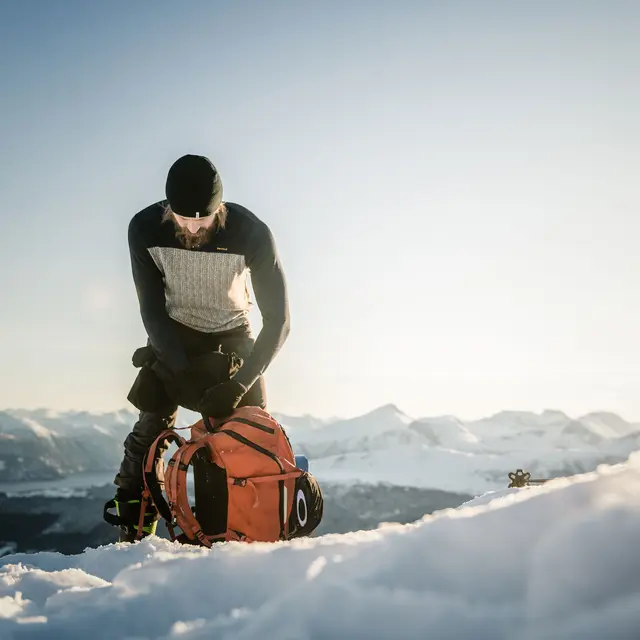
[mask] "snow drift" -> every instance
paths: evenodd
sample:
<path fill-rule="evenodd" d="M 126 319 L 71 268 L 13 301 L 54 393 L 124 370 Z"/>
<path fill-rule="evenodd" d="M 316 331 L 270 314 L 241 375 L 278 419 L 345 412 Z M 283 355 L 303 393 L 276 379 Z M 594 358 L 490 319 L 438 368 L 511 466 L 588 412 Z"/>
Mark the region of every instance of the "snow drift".
<path fill-rule="evenodd" d="M 181 546 L 154 537 L 137 544 L 114 544 L 71 556 L 49 553 L 11 555 L 0 560 L 0 637 L 10 640 L 53 638 L 278 639 L 380 638 L 533 639 L 638 639 L 640 628 L 640 556 L 637 545 L 640 528 L 640 452 L 623 464 L 599 468 L 596 472 L 520 490 L 506 490 L 482 496 L 455 510 L 441 511 L 409 525 L 387 525 L 376 530 L 272 544 L 227 543 L 210 550 Z"/>

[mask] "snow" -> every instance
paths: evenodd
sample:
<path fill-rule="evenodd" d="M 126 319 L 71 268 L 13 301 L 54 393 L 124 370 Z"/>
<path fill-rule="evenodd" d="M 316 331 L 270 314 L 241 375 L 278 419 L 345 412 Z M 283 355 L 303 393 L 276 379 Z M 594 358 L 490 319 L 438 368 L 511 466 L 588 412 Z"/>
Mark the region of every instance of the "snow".
<path fill-rule="evenodd" d="M 624 437 L 640 430 L 640 425 L 627 422 L 619 416 L 611 412 L 599 412 L 595 413 L 591 413 L 581 417 L 580 421 L 586 424 L 595 430 L 598 430 L 604 437 Z"/>
<path fill-rule="evenodd" d="M 429 440 L 433 445 L 440 446 L 461 451 L 472 450 L 477 450 L 480 443 L 478 436 L 472 433 L 464 423 L 454 416 L 441 416 L 443 417 L 425 418 L 415 421 L 412 425 L 412 429 L 416 431 Z"/>
<path fill-rule="evenodd" d="M 210 550 L 176 544 L 154 537 L 137 544 L 113 544 L 72 556 L 53 553 L 17 554 L 0 558 L 0 637 L 7 640 L 131 638 L 188 639 L 297 639 L 366 638 L 534 640 L 637 639 L 640 626 L 640 555 L 637 550 L 640 521 L 640 451 L 623 464 L 600 467 L 597 471 L 520 490 L 503 490 L 483 495 L 457 509 L 444 510 L 408 525 L 388 525 L 378 529 L 272 544 L 227 543 Z"/>
<path fill-rule="evenodd" d="M 362 415 L 347 419 L 337 419 L 321 426 L 315 425 L 315 428 L 310 425 L 305 427 L 304 423 L 291 427 L 288 421 L 283 423 L 289 435 L 293 442 L 303 442 L 307 449 L 313 450 L 316 454 L 314 457 L 329 455 L 337 450 L 344 452 L 348 450 L 359 450 L 363 448 L 384 448 L 388 444 L 384 437 L 389 435 L 393 438 L 414 436 L 408 427 L 414 420 L 402 412 L 393 405 L 386 405 Z"/>
<path fill-rule="evenodd" d="M 42 438 L 50 439 L 54 436 L 57 435 L 55 431 L 48 429 L 37 422 L 29 418 L 24 418 L 23 421 L 24 423 L 37 437 Z"/>
<path fill-rule="evenodd" d="M 1 546 L 0 547 L 0 557 L 13 553 L 17 548 L 17 543 L 11 541 L 6 543 Z"/>
<path fill-rule="evenodd" d="M 12 497 L 26 497 L 39 496 L 55 498 L 60 497 L 81 497 L 87 494 L 88 490 L 93 487 L 98 487 L 114 483 L 115 470 L 100 472 L 85 472 L 73 474 L 66 477 L 47 481 L 0 482 L 0 492 Z"/>
<path fill-rule="evenodd" d="M 468 508 L 466 507 L 485 505 L 504 497 L 516 494 L 520 494 L 521 495 L 535 488 L 535 485 L 518 488 L 507 488 L 499 490 L 487 492 L 463 503 L 459 508 Z M 496 502 L 494 506 L 498 505 L 500 503 Z"/>
<path fill-rule="evenodd" d="M 56 411 L 44 408 L 31 410 L 25 409 L 8 409 L 0 413 L 0 432 L 19 433 L 24 431 L 25 427 L 41 437 L 51 437 L 51 435 L 65 436 L 72 435 L 79 431 L 94 430 L 109 434 L 120 434 L 123 430 L 132 426 L 137 418 L 137 413 L 127 410 L 100 413 L 84 411 Z"/>
<path fill-rule="evenodd" d="M 362 415 L 349 418 L 321 419 L 306 415 L 296 417 L 273 414 L 285 427 L 296 452 L 307 454 L 315 474 L 325 482 L 388 484 L 458 492 L 472 495 L 505 487 L 508 472 L 523 468 L 538 477 L 549 477 L 592 470 L 600 463 L 618 462 L 640 447 L 640 425 L 631 423 L 612 413 L 601 412 L 575 418 L 555 409 L 539 412 L 505 411 L 477 420 L 462 420 L 450 415 L 412 418 L 390 403 Z M 13 447 L 34 462 L 34 467 L 49 474 L 52 468 L 64 473 L 87 469 L 95 470 L 97 460 L 106 468 L 109 464 L 115 472 L 121 458 L 122 442 L 138 416 L 132 412 L 91 413 L 80 411 L 59 413 L 44 409 L 0 411 L 0 437 L 9 439 L 23 433 L 28 443 L 21 448 Z M 197 421 L 200 415 L 181 409 L 176 426 L 183 428 Z M 51 433 L 60 434 L 55 439 L 46 436 Z M 8 477 L 14 481 L 24 478 Z"/>
<path fill-rule="evenodd" d="M 594 469 L 599 463 L 623 460 L 640 445 L 639 427 L 611 413 L 590 414 L 582 418 L 573 418 L 561 411 L 549 410 L 538 413 L 523 411 L 505 411 L 476 421 L 463 421 L 453 416 L 440 416 L 412 419 L 393 405 L 387 405 L 363 416 L 320 424 L 302 421 L 290 429 L 288 417 L 282 416 L 281 421 L 287 430 L 295 449 L 308 455 L 317 478 L 327 482 L 356 483 L 384 483 L 474 494 L 504 487 L 509 472 L 522 468 L 544 478 Z"/>
<path fill-rule="evenodd" d="M 434 489 L 472 495 L 505 487 L 509 482 L 508 474 L 520 468 L 529 471 L 533 477 L 548 478 L 563 469 L 582 471 L 586 468 L 596 468 L 603 454 L 593 451 L 548 451 L 543 454 L 533 451 L 494 453 L 473 453 L 424 445 L 392 446 L 385 449 L 336 455 L 312 460 L 310 468 L 319 481 L 348 484 L 364 483 L 369 484 L 383 483 L 392 485 Z"/>
<path fill-rule="evenodd" d="M 17 490 L 2 491 L 4 485 L 0 484 L 0 492 L 4 493 L 9 497 L 13 497 L 30 498 L 35 497 L 56 499 L 61 498 L 79 498 L 86 497 L 89 492 L 89 488 L 76 488 L 63 486 L 58 488 L 44 488 L 40 487 L 26 490 Z M 114 473 L 110 473 L 109 479 L 112 479 Z M 100 487 L 108 482 L 101 482 Z M 11 483 L 11 485 L 20 483 Z"/>

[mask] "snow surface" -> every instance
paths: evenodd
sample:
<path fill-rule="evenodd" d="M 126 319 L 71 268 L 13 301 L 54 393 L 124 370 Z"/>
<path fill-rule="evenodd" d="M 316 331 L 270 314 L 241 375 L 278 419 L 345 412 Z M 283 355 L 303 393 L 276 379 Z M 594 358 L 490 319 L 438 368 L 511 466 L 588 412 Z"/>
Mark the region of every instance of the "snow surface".
<path fill-rule="evenodd" d="M 408 525 L 388 525 L 378 529 L 272 544 L 228 543 L 209 550 L 179 545 L 154 537 L 137 544 L 113 544 L 72 556 L 53 553 L 17 554 L 0 558 L 0 637 L 7 640 L 112 638 L 305 640 L 328 638 L 498 640 L 638 639 L 640 627 L 640 555 L 637 550 L 640 527 L 640 451 L 623 464 L 601 467 L 594 472 L 521 490 L 506 490 L 481 496 L 455 510 L 444 510 Z"/>

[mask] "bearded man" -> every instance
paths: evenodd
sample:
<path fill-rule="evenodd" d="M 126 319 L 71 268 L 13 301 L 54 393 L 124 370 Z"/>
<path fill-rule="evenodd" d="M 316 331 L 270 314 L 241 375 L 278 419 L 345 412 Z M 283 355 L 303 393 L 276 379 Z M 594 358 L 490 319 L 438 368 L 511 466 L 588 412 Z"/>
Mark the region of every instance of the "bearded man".
<path fill-rule="evenodd" d="M 153 204 L 134 215 L 129 225 L 128 236 L 133 278 L 148 342 L 134 353 L 133 364 L 141 369 L 127 398 L 140 410 L 139 418 L 124 443 L 124 458 L 114 482 L 118 488 L 114 502 L 120 519 L 130 523 L 121 527 L 121 540 L 134 540 L 136 533 L 143 485 L 142 462 L 146 451 L 161 431 L 174 426 L 179 405 L 217 419 L 229 416 L 237 406 L 258 406 L 266 410 L 266 398 L 263 374 L 288 337 L 290 324 L 286 282 L 272 233 L 266 224 L 244 206 L 222 200 L 222 182 L 216 167 L 205 156 L 185 155 L 177 160 L 168 171 L 165 189 L 166 199 Z M 249 274 L 263 322 L 258 338 L 253 338 L 248 316 L 251 304 L 248 287 Z M 151 512 L 145 516 L 144 536 L 154 532 L 158 514 Z"/>

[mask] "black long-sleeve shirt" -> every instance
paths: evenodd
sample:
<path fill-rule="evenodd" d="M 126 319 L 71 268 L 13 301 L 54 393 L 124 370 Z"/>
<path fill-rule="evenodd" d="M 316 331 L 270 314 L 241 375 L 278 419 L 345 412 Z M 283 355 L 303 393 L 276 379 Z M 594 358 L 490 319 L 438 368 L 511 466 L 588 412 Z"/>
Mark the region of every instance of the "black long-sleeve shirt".
<path fill-rule="evenodd" d="M 228 211 L 225 227 L 215 232 L 209 240 L 196 249 L 185 249 L 176 237 L 174 224 L 170 221 L 163 221 L 163 202 L 158 202 L 137 213 L 129 224 L 128 236 L 133 277 L 139 301 L 142 320 L 150 342 L 160 360 L 174 372 L 179 372 L 187 366 L 187 356 L 175 322 L 204 333 L 218 333 L 249 326 L 248 314 L 251 305 L 247 283 L 249 272 L 258 308 L 263 318 L 263 326 L 255 341 L 253 351 L 234 378 L 249 388 L 266 369 L 288 336 L 290 325 L 287 286 L 274 238 L 268 226 L 249 210 L 235 203 L 225 203 Z"/>

